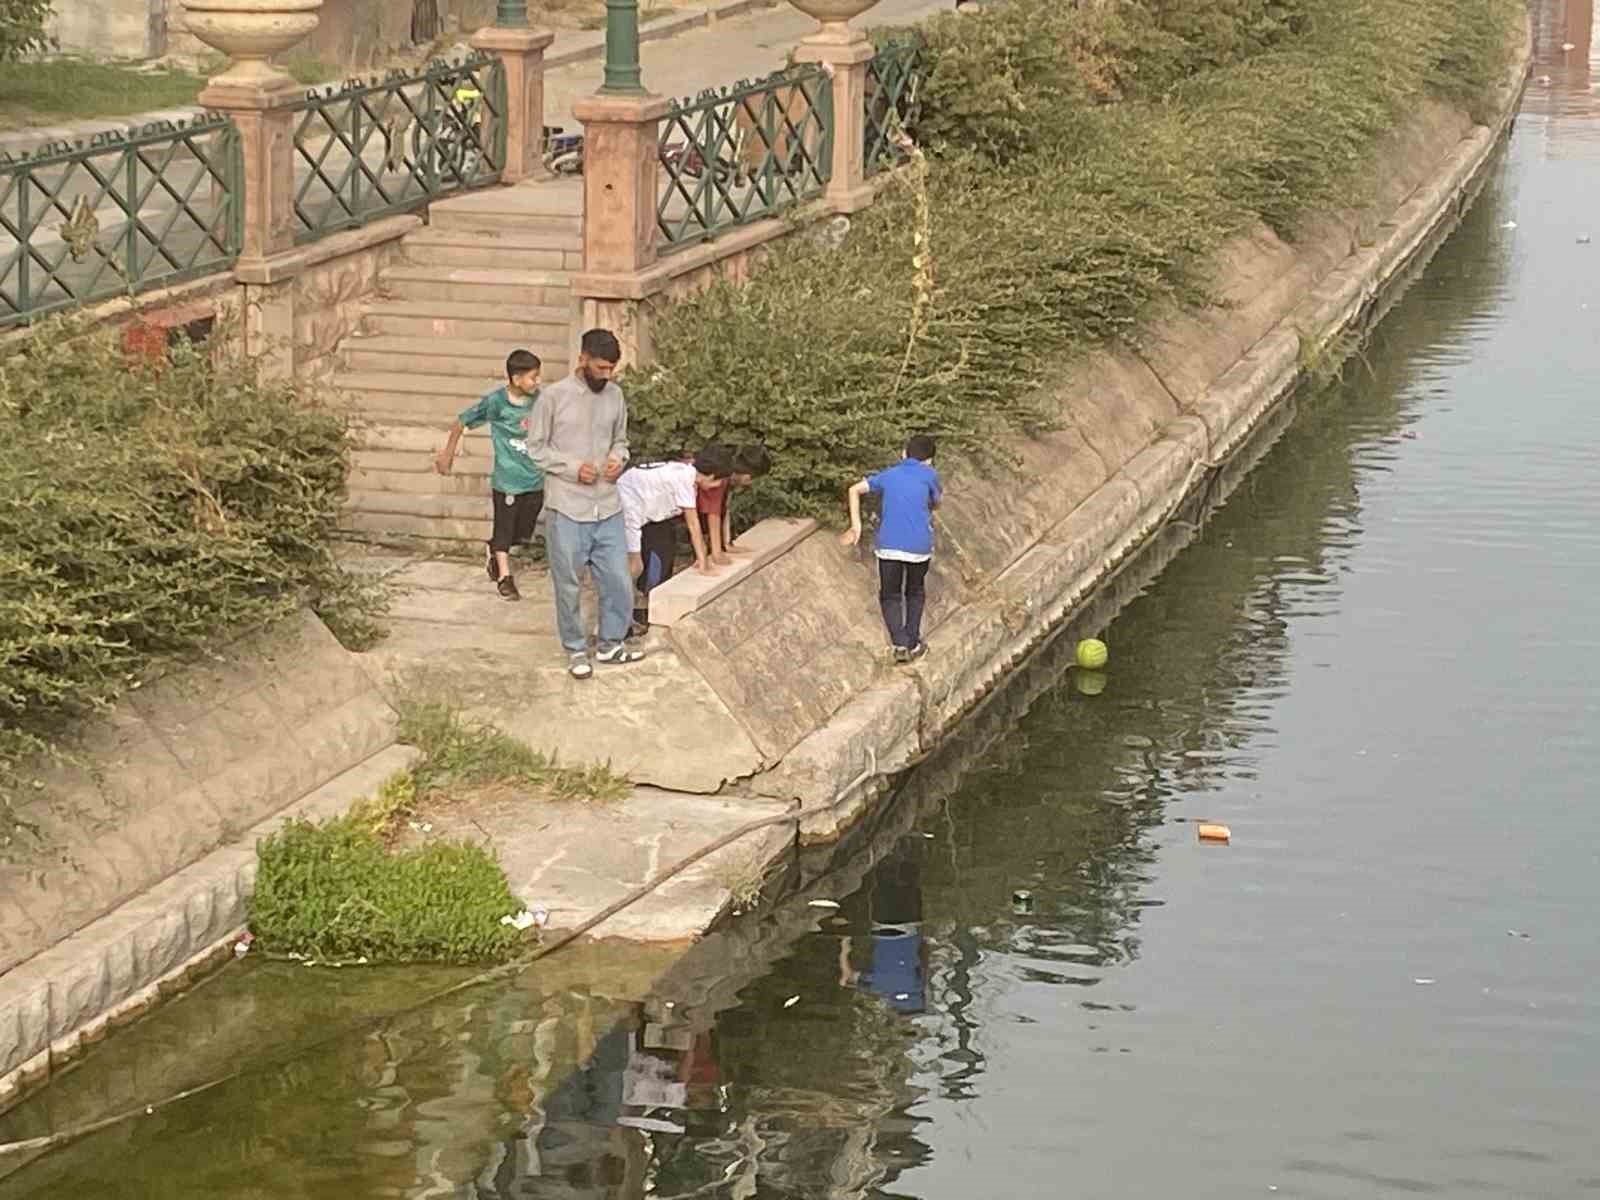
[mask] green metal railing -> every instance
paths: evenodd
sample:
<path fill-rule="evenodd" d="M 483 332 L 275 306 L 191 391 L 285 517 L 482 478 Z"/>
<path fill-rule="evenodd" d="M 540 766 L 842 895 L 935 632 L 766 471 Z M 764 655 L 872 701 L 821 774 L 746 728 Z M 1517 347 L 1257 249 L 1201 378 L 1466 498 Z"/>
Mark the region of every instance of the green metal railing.
<path fill-rule="evenodd" d="M 497 181 L 504 167 L 506 147 L 506 84 L 503 64 L 495 55 L 476 53 L 454 62 L 437 61 L 417 73 L 392 72 L 381 78 L 358 80 L 312 92 L 298 103 L 294 139 L 297 183 L 294 207 L 297 241 L 310 241 L 390 215 L 414 210 L 430 200 Z"/>
<path fill-rule="evenodd" d="M 921 84 L 929 67 L 929 55 L 925 41 L 919 35 L 906 35 L 883 41 L 868 66 L 865 94 L 865 141 L 864 156 L 865 174 L 869 176 L 901 164 L 907 156 L 896 140 L 900 132 L 914 134 L 920 111 Z"/>
<path fill-rule="evenodd" d="M 243 168 L 239 133 L 230 119 L 209 113 L 186 122 L 155 122 L 134 130 L 107 130 L 71 144 L 54 143 L 25 158 L 0 157 L 0 328 L 21 324 L 61 309 L 185 281 L 228 268 L 237 258 L 242 240 Z"/>
<path fill-rule="evenodd" d="M 673 249 L 713 239 L 720 232 L 770 215 L 821 193 L 831 177 L 833 121 L 831 78 L 821 67 L 807 64 L 726 88 L 702 92 L 698 98 L 675 104 L 661 124 L 659 155 L 661 177 L 657 221 L 662 249 Z"/>

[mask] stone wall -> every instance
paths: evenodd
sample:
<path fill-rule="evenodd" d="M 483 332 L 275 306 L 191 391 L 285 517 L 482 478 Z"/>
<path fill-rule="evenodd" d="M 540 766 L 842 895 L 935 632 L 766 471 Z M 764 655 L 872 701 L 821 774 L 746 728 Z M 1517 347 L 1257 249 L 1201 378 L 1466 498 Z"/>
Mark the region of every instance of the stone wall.
<path fill-rule="evenodd" d="M 58 40 L 62 51 L 81 55 L 140 59 L 156 57 L 166 52 L 167 0 L 55 0 L 47 28 Z"/>

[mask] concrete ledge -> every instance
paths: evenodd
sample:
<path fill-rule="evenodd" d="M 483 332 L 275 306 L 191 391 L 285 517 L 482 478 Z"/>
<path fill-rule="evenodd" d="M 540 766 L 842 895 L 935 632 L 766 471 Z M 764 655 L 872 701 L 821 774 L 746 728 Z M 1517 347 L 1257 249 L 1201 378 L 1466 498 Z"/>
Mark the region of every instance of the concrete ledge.
<path fill-rule="evenodd" d="M 415 215 L 398 215 L 382 219 L 360 228 L 328 236 L 269 258 L 241 259 L 236 263 L 233 274 L 237 282 L 252 285 L 269 285 L 292 280 L 308 268 L 339 258 L 356 254 L 399 239 L 423 226 L 423 218 Z"/>
<path fill-rule="evenodd" d="M 775 560 L 817 530 L 817 523 L 810 519 L 768 519 L 757 524 L 735 541 L 739 547 L 754 552 L 748 557 L 735 559 L 733 566 L 721 568 L 717 575 L 704 575 L 692 569 L 679 574 L 652 591 L 649 598 L 649 624 L 671 627 L 767 564 Z"/>

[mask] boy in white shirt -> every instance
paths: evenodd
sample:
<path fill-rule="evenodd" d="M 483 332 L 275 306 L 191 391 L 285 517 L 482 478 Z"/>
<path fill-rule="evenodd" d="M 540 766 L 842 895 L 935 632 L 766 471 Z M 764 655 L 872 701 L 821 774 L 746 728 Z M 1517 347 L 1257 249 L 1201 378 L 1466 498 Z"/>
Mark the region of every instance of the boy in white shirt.
<path fill-rule="evenodd" d="M 698 489 L 715 486 L 733 473 L 733 455 L 729 448 L 710 442 L 690 462 L 674 461 L 645 463 L 629 467 L 616 481 L 622 511 L 629 572 L 647 601 L 652 589 L 673 577 L 679 528 L 686 523 L 697 567 L 703 574 L 715 574 L 697 515 Z M 647 622 L 647 608 L 634 610 L 635 623 L 641 625 Z"/>

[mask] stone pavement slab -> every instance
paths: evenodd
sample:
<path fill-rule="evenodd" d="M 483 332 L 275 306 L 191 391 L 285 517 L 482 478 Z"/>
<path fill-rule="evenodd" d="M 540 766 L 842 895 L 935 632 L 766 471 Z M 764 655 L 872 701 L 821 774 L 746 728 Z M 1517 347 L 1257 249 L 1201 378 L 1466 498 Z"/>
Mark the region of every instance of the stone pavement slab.
<path fill-rule="evenodd" d="M 404 590 L 394 602 L 389 637 L 361 658 L 379 687 L 440 684 L 458 692 L 472 712 L 565 764 L 606 763 L 633 781 L 683 792 L 712 793 L 730 781 L 753 774 L 764 765 L 760 752 L 700 672 L 678 655 L 666 637 L 653 633 L 641 643 L 649 657 L 629 667 L 598 667 L 591 681 L 572 680 L 555 629 L 554 603 L 547 574 L 541 569 L 516 566 L 522 602 L 501 600 L 477 561 L 364 554 L 350 558 L 351 564 L 382 573 Z M 585 589 L 586 613 L 594 620 L 594 595 Z"/>
<path fill-rule="evenodd" d="M 624 804 L 591 804 L 538 800 L 522 796 L 485 797 L 428 811 L 429 837 L 471 840 L 492 848 L 506 873 L 512 892 L 527 905 L 548 908 L 552 932 L 571 928 L 629 893 L 666 867 L 752 820 L 782 814 L 788 803 L 735 797 L 696 797 L 639 787 Z M 783 822 L 749 834 L 691 867 L 599 926 L 591 936 L 654 942 L 688 940 L 713 923 L 739 885 L 760 879 L 763 868 L 795 841 L 795 825 Z"/>

